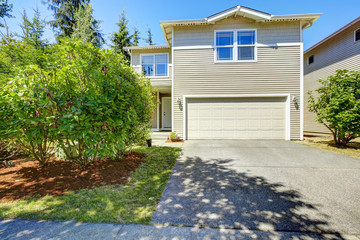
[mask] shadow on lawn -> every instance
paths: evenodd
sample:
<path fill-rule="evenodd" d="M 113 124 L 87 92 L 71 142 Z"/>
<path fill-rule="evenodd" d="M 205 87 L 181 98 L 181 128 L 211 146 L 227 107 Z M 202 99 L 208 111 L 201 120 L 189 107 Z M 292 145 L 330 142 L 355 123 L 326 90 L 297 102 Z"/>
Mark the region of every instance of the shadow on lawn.
<path fill-rule="evenodd" d="M 186 226 L 233 228 L 237 229 L 293 232 L 304 233 L 336 233 L 329 229 L 327 220 L 328 216 L 319 212 L 316 206 L 303 201 L 299 192 L 292 190 L 288 190 L 281 183 L 270 183 L 264 177 L 253 176 L 249 173 L 236 171 L 230 168 L 232 159 L 213 159 L 207 162 L 198 157 L 193 158 L 188 157 L 177 162 L 154 216 L 152 222 L 166 224 L 178 224 Z M 335 235 L 337 239 L 341 239 L 340 235 Z M 315 238 L 321 238 L 321 234 Z"/>

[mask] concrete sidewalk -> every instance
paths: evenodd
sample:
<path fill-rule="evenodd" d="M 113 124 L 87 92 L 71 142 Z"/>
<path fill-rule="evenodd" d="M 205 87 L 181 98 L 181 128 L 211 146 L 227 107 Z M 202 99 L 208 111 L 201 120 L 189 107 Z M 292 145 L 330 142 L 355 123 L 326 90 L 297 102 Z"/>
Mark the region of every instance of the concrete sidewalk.
<path fill-rule="evenodd" d="M 0 239 L 5 240 L 27 240 L 34 239 L 38 240 L 49 239 L 74 240 L 90 240 L 94 239 L 109 240 L 120 240 L 145 239 L 143 240 L 160 239 L 226 239 L 270 239 L 274 240 L 281 239 L 332 239 L 359 240 L 360 236 L 351 235 L 329 234 L 320 235 L 320 234 L 297 233 L 293 232 L 273 232 L 240 230 L 220 229 L 163 226 L 137 225 L 103 224 L 83 223 L 79 223 L 71 221 L 63 222 L 33 221 L 23 220 L 4 220 L 0 222 Z"/>

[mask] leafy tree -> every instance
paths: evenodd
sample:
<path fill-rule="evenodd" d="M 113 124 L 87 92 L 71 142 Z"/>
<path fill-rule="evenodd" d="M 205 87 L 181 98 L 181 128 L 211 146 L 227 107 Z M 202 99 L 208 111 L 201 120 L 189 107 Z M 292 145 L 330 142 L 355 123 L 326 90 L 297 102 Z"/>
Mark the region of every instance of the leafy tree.
<path fill-rule="evenodd" d="M 0 138 L 5 139 L 14 143 L 33 156 L 42 165 L 46 165 L 52 154 L 52 150 L 53 146 L 51 144 L 55 142 L 55 130 L 54 114 L 56 111 L 56 106 L 51 97 L 52 86 L 49 83 L 49 75 L 36 64 L 29 64 L 16 69 L 16 76 L 8 79 L 6 83 L 2 85 L 0 97 Z M 24 48 L 28 54 L 32 54 L 31 50 Z"/>
<path fill-rule="evenodd" d="M 118 54 L 111 50 L 98 48 L 89 43 L 85 44 L 73 39 L 63 39 L 61 43 L 49 46 L 51 55 L 45 55 L 46 63 L 44 67 L 32 63 L 15 69 L 15 77 L 9 78 L 0 90 L 0 139 L 10 139 L 21 146 L 42 164 L 46 164 L 50 157 L 54 155 L 54 150 L 56 146 L 63 150 L 68 160 L 84 166 L 94 159 L 104 157 L 116 158 L 134 144 L 144 141 L 149 129 L 153 107 L 151 87 L 150 82 L 139 75 L 130 67 L 122 54 Z M 29 55 L 33 48 L 29 48 Z"/>
<path fill-rule="evenodd" d="M 59 37 L 71 37 L 73 33 L 76 23 L 75 15 L 80 8 L 84 9 L 86 4 L 90 4 L 90 0 L 46 0 L 48 5 L 49 9 L 54 11 L 54 16 L 55 20 L 50 23 L 56 31 L 56 32 Z M 96 31 L 94 34 L 94 38 L 98 38 L 97 39 L 100 44 L 104 42 L 102 35 L 98 30 L 99 22 L 93 18 L 91 29 Z"/>
<path fill-rule="evenodd" d="M 342 70 L 338 70 L 336 74 L 327 78 L 326 80 L 318 80 L 323 85 L 315 91 L 319 94 L 315 98 L 311 92 L 307 93 L 310 95 L 309 102 L 309 109 L 316 114 L 316 120 L 324 125 L 332 132 L 335 144 L 344 147 L 353 139 L 359 136 L 360 132 L 360 72 Z"/>
<path fill-rule="evenodd" d="M 147 36 L 148 37 L 144 40 L 150 45 L 154 45 L 152 38 L 153 40 L 153 36 L 150 28 L 148 28 L 147 32 L 146 30 Z"/>
<path fill-rule="evenodd" d="M 79 8 L 77 12 L 74 15 L 75 23 L 73 27 L 73 30 L 72 37 L 78 39 L 83 43 L 91 43 L 95 46 L 100 47 L 103 42 L 102 38 L 98 36 L 99 31 L 100 27 L 99 26 L 99 22 L 95 21 L 95 20 L 92 15 L 93 14 L 93 10 L 91 4 L 85 3 L 83 8 Z"/>
<path fill-rule="evenodd" d="M 134 32 L 132 36 L 131 35 L 132 41 L 132 46 L 138 46 L 139 44 L 140 36 L 140 32 L 135 26 L 133 29 Z"/>
<path fill-rule="evenodd" d="M 124 50 L 124 47 L 131 46 L 131 37 L 127 26 L 128 22 L 125 15 L 125 11 L 123 11 L 120 16 L 117 25 L 119 28 L 117 32 L 113 33 L 111 40 L 113 44 L 113 48 L 116 53 L 122 53 L 129 61 L 130 57 L 128 53 L 128 52 Z"/>

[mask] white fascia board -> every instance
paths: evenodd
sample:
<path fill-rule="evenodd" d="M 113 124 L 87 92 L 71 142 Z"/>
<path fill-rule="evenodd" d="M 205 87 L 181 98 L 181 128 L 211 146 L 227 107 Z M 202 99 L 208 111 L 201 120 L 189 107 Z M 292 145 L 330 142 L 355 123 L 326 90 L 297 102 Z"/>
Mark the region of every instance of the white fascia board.
<path fill-rule="evenodd" d="M 170 47 L 169 39 L 168 41 L 167 36 L 164 26 L 164 24 L 161 24 L 160 22 L 160 24 L 162 31 L 164 37 L 168 47 L 169 45 Z"/>
<path fill-rule="evenodd" d="M 236 8 L 234 8 L 227 11 L 221 14 L 213 16 L 214 17 L 207 18 L 207 22 L 213 22 L 221 19 L 233 14 L 238 11 L 238 7 Z"/>
<path fill-rule="evenodd" d="M 250 9 L 244 8 L 240 8 L 239 11 L 245 13 L 255 16 L 262 18 L 266 20 L 270 20 L 271 19 L 271 15 L 264 14 Z"/>

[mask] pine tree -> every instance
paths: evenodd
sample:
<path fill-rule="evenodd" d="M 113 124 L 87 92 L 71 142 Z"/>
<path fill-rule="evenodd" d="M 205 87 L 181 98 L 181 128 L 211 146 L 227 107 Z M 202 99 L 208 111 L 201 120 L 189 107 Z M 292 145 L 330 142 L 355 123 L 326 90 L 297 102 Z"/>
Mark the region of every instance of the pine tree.
<path fill-rule="evenodd" d="M 54 11 L 54 21 L 50 22 L 59 37 L 71 37 L 72 33 L 73 33 L 76 22 L 75 17 L 75 12 L 76 14 L 81 7 L 83 10 L 86 4 L 90 3 L 90 0 L 46 0 L 48 5 L 49 9 Z M 98 31 L 98 27 L 99 21 L 94 19 L 92 23 L 92 29 L 96 29 L 97 31 L 95 35 L 99 40 L 102 44 L 104 41 L 102 34 Z"/>
<path fill-rule="evenodd" d="M 23 22 L 20 26 L 22 30 L 22 34 L 20 35 L 19 36 L 23 42 L 24 42 L 32 46 L 36 49 L 43 49 L 48 43 L 47 39 L 43 39 L 44 31 L 46 24 L 47 24 L 45 20 L 41 18 L 41 16 L 40 12 L 38 9 L 34 10 L 34 15 L 32 19 L 30 20 L 27 16 L 25 9 L 22 18 Z"/>
<path fill-rule="evenodd" d="M 115 52 L 124 54 L 129 60 L 130 58 L 128 52 L 124 50 L 124 47 L 131 46 L 131 37 L 129 34 L 128 27 L 127 29 L 128 20 L 127 20 L 125 15 L 125 11 L 123 11 L 120 16 L 117 25 L 119 28 L 118 32 L 113 33 L 111 40 L 113 44 L 113 48 Z"/>
<path fill-rule="evenodd" d="M 153 40 L 152 41 L 153 36 L 150 28 L 148 28 L 147 32 L 146 30 L 147 35 L 147 39 L 144 40 L 150 45 L 154 45 Z"/>
<path fill-rule="evenodd" d="M 13 6 L 12 4 L 9 4 L 7 0 L 0 0 L 0 17 L 2 20 L 0 23 L 0 28 L 5 28 L 6 33 L 4 34 L 1 30 L 0 33 L 1 35 L 4 40 L 7 41 L 11 38 L 11 34 L 9 33 L 9 29 L 5 18 L 11 18 L 15 17 L 11 15 L 12 10 Z"/>
<path fill-rule="evenodd" d="M 93 24 L 94 23 L 94 19 L 92 15 L 93 13 L 93 9 L 91 4 L 87 3 L 85 5 L 84 3 L 84 8 L 79 8 L 78 10 L 74 15 L 75 24 L 73 27 L 73 32 L 71 36 L 73 38 L 79 39 L 81 42 L 86 43 L 92 43 L 95 47 L 100 47 L 102 43 L 101 38 L 99 38 L 97 34 L 99 31 L 99 23 Z"/>
<path fill-rule="evenodd" d="M 8 3 L 8 1 L 6 0 L 0 0 L 0 18 L 4 18 L 6 17 L 10 18 L 14 17 L 9 13 L 12 11 L 13 5 Z M 4 24 L 0 22 L 0 27 L 4 27 L 5 26 Z"/>
<path fill-rule="evenodd" d="M 139 45 L 140 35 L 140 31 L 135 27 L 133 28 L 134 32 L 131 38 L 132 38 L 132 44 L 133 46 L 137 46 Z"/>
<path fill-rule="evenodd" d="M 22 32 L 21 34 L 16 34 L 27 47 L 25 48 L 32 53 L 28 53 L 29 59 L 31 63 L 35 63 L 42 67 L 46 67 L 45 60 L 45 55 L 49 54 L 50 52 L 47 47 L 49 45 L 47 39 L 44 39 L 44 32 L 47 22 L 41 17 L 40 10 L 36 9 L 32 18 L 29 19 L 25 10 L 22 16 L 22 22 L 20 25 Z M 19 61 L 22 62 L 23 60 Z"/>

